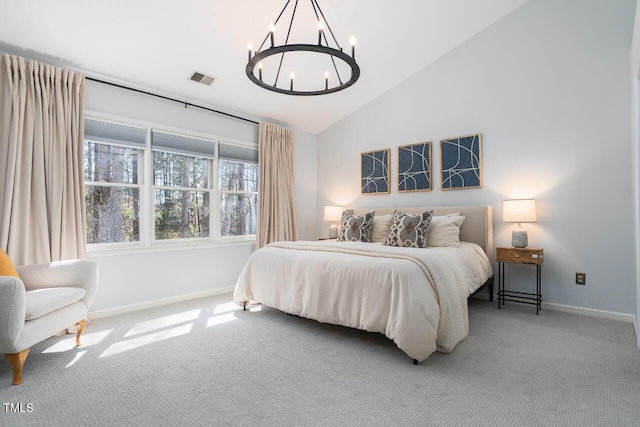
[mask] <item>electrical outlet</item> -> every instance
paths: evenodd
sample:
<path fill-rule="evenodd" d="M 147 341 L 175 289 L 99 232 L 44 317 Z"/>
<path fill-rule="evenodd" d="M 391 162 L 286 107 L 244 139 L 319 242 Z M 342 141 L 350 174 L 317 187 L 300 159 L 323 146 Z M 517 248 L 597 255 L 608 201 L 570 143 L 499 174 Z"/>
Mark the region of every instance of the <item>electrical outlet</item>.
<path fill-rule="evenodd" d="M 537 270 L 535 266 L 529 266 L 529 279 L 531 280 L 535 280 L 536 278 L 536 272 Z"/>
<path fill-rule="evenodd" d="M 586 285 L 586 274 L 587 273 L 577 272 L 576 273 L 575 283 L 578 285 Z"/>

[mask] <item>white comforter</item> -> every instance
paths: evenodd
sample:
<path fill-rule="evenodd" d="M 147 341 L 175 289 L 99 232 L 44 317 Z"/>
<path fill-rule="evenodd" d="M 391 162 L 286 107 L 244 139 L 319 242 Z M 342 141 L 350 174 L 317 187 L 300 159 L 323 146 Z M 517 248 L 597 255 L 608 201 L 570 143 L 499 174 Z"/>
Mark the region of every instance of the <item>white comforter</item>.
<path fill-rule="evenodd" d="M 468 335 L 468 321 L 467 298 L 492 275 L 491 264 L 480 246 L 462 242 L 459 248 L 437 248 L 419 249 L 390 247 L 368 243 L 323 241 L 317 242 L 300 241 L 273 243 L 253 253 L 244 268 L 237 282 L 234 294 L 234 302 L 254 301 L 293 314 L 327 323 L 336 324 L 384 334 L 413 359 L 424 360 L 435 351 L 449 352 Z"/>

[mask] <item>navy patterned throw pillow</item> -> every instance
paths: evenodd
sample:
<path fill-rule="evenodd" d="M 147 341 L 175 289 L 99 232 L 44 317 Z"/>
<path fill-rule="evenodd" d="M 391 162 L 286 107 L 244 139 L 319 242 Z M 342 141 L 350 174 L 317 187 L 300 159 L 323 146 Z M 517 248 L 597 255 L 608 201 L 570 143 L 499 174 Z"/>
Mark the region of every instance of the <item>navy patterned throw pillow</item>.
<path fill-rule="evenodd" d="M 395 209 L 390 230 L 384 245 L 389 246 L 423 248 L 427 248 L 427 232 L 433 214 L 432 210 L 416 215 L 408 215 Z"/>
<path fill-rule="evenodd" d="M 338 238 L 337 241 L 342 242 L 348 241 L 359 242 L 357 241 L 367 242 L 371 242 L 371 235 L 373 220 L 375 212 L 370 212 L 360 216 L 354 216 L 345 211 L 344 211 L 342 215 Z"/>

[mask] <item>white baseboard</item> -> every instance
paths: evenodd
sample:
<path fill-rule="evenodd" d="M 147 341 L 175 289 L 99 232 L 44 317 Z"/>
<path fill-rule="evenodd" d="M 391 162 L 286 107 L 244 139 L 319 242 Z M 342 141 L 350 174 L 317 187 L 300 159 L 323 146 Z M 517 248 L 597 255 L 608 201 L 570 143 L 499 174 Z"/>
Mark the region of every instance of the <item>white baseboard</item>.
<path fill-rule="evenodd" d="M 89 312 L 89 319 L 95 319 L 112 316 L 165 305 L 184 301 L 193 299 L 206 297 L 234 291 L 234 286 L 229 287 L 219 288 L 205 291 L 182 295 L 135 304 L 134 304 L 107 309 Z"/>
<path fill-rule="evenodd" d="M 620 321 L 635 324 L 635 317 L 631 314 L 607 311 L 559 304 L 542 302 L 542 308 L 557 311 L 577 314 Z"/>
<path fill-rule="evenodd" d="M 607 319 L 620 321 L 633 324 L 636 331 L 637 332 L 635 316 L 631 314 L 607 311 L 560 304 L 554 303 L 542 302 L 542 309 L 557 311 Z M 509 301 L 509 303 L 521 304 L 524 305 L 524 303 L 520 303 L 516 301 Z M 497 295 L 493 297 L 497 304 Z M 485 299 L 484 296 L 478 299 Z"/>

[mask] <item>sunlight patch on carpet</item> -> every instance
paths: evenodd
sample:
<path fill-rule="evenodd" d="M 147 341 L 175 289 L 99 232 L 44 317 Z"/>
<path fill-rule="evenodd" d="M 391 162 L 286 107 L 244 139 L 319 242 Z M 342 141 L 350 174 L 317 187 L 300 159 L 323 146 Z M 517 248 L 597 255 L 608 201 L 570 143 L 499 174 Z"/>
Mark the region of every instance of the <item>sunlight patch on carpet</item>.
<path fill-rule="evenodd" d="M 201 309 L 192 310 L 183 312 L 138 323 L 129 330 L 125 335 L 125 337 L 146 333 L 157 330 L 176 325 L 186 322 L 196 320 L 199 316 L 201 312 Z"/>
<path fill-rule="evenodd" d="M 129 340 L 116 343 L 111 345 L 105 352 L 100 355 L 100 358 L 106 357 L 138 348 L 172 338 L 187 334 L 192 331 L 193 323 L 188 323 L 190 324 L 183 325 L 173 328 L 150 334 Z"/>
<path fill-rule="evenodd" d="M 65 368 L 69 368 L 75 364 L 80 358 L 86 354 L 88 350 L 83 350 L 85 351 L 80 351 L 76 354 L 74 358 Z"/>
<path fill-rule="evenodd" d="M 207 323 L 207 327 L 209 327 L 229 322 L 230 321 L 237 320 L 237 319 L 234 314 L 235 313 L 229 313 L 224 315 L 216 316 L 210 318 Z"/>
<path fill-rule="evenodd" d="M 218 304 L 216 305 L 214 311 L 214 315 L 216 315 L 229 312 L 231 311 L 235 311 L 241 309 L 240 305 L 239 307 L 235 302 L 228 302 L 230 303 Z"/>
<path fill-rule="evenodd" d="M 109 329 L 104 331 L 89 333 L 84 333 L 81 338 L 82 346 L 83 348 L 97 344 L 104 340 L 115 329 Z M 43 353 L 50 353 L 65 352 L 77 348 L 75 344 L 75 333 L 72 338 L 64 339 L 60 341 L 43 351 Z"/>

